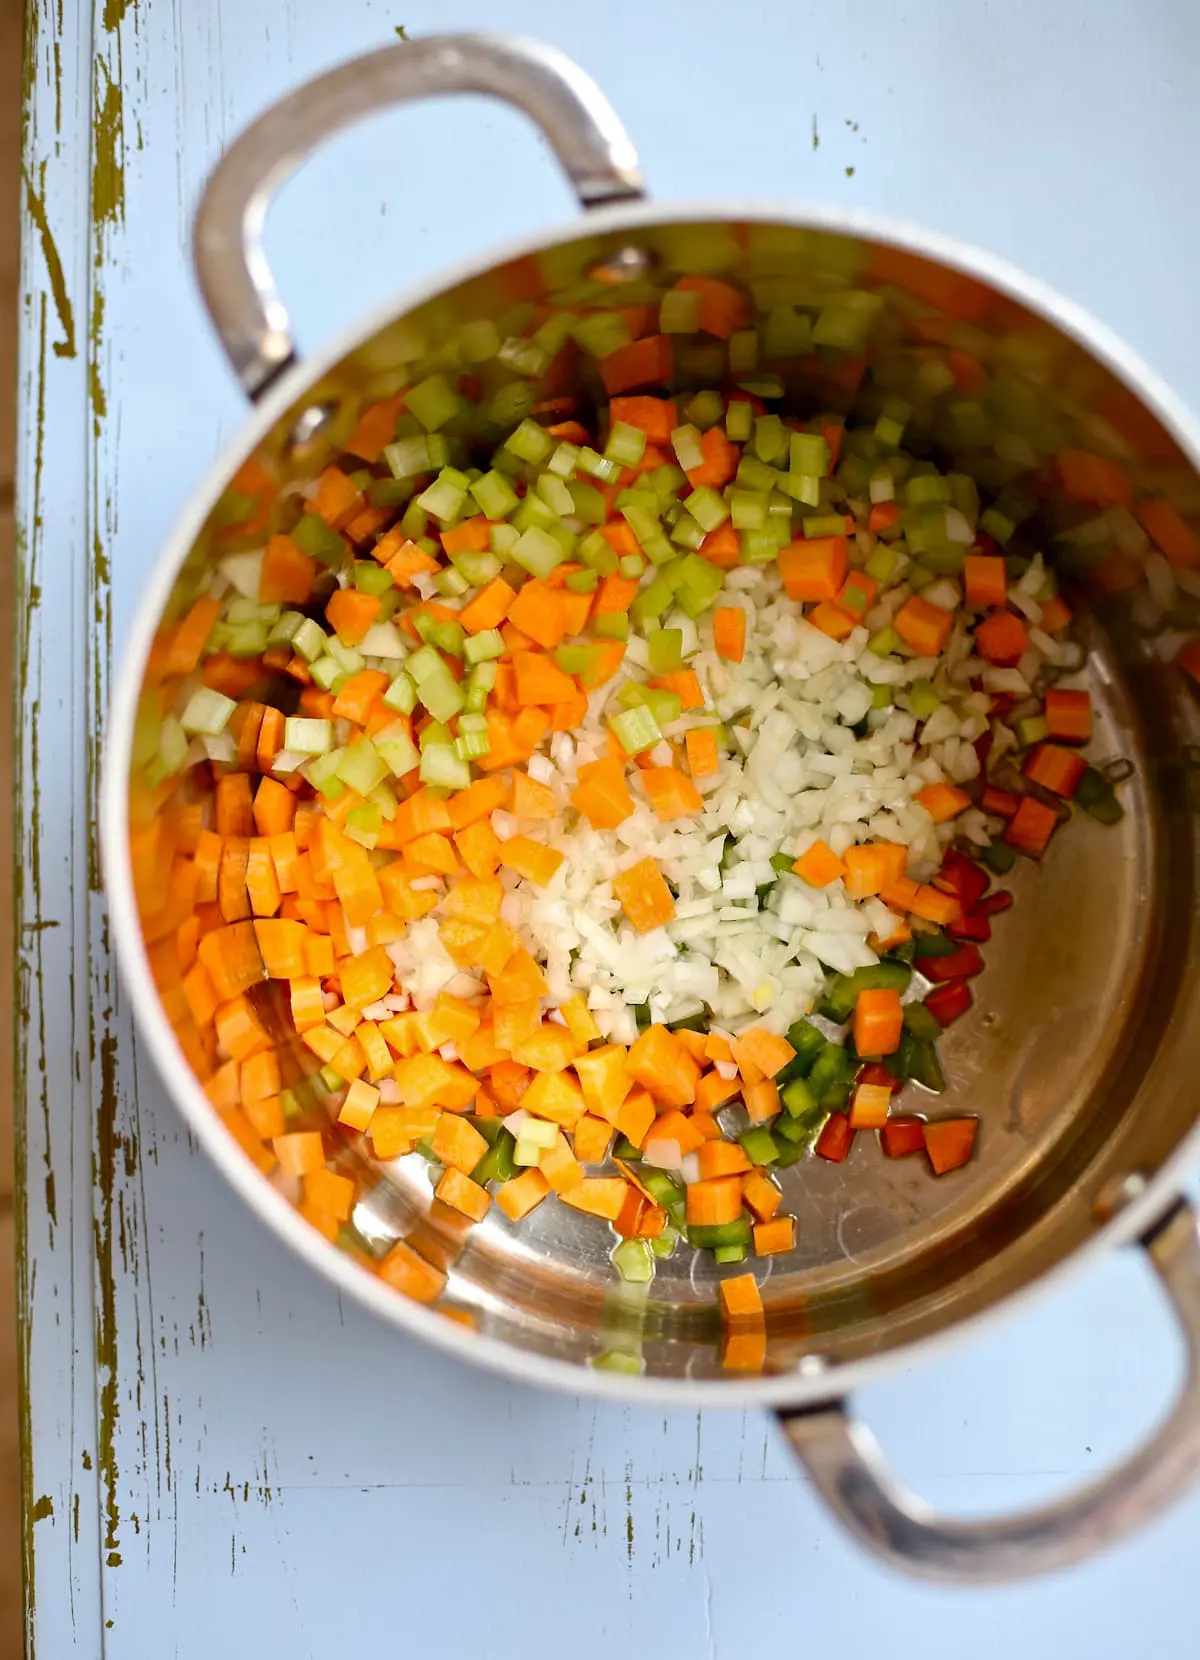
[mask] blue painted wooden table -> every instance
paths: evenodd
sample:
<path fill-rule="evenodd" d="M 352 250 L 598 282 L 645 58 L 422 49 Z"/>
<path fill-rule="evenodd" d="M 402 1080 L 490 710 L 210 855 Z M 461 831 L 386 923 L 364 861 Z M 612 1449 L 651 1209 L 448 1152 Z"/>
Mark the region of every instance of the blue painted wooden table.
<path fill-rule="evenodd" d="M 752 1415 L 637 1412 L 545 1395 L 453 1366 L 342 1304 L 245 1214 L 189 1140 L 138 1049 L 107 950 L 93 813 L 108 684 L 141 583 L 181 503 L 245 412 L 204 323 L 187 266 L 188 215 L 221 145 L 269 100 L 338 58 L 392 39 L 394 29 L 504 28 L 552 40 L 595 74 L 627 122 L 658 194 L 747 193 L 859 203 L 988 245 L 1074 295 L 1123 333 L 1195 404 L 1200 402 L 1200 339 L 1193 305 L 1200 246 L 1193 174 L 1200 136 L 1194 80 L 1200 13 L 1173 0 L 1130 7 L 1031 0 L 861 0 L 852 8 L 616 0 L 601 12 L 535 0 L 339 0 L 30 0 L 21 368 L 19 710 L 21 1297 L 27 1439 L 26 1531 L 29 1639 L 41 1656 L 201 1660 L 439 1650 L 505 1660 L 638 1652 L 683 1658 L 793 1651 L 910 1657 L 1088 1656 L 1194 1655 L 1193 1574 L 1200 1537 L 1200 1496 L 1106 1561 L 1055 1581 L 1002 1592 L 949 1594 L 897 1581 L 864 1562 L 837 1535 L 794 1472 L 769 1423 Z M 935 1500 L 968 1511 L 1016 1505 L 1094 1472 L 1129 1444 L 1168 1398 L 1180 1363 L 1169 1325 L 1137 1261 L 1102 1264 L 991 1337 L 874 1387 L 860 1402 L 904 1476 Z M 341 139 L 283 193 L 268 242 L 302 341 L 314 343 L 420 271 L 570 212 L 564 185 L 519 117 L 467 101 L 408 111 Z"/>

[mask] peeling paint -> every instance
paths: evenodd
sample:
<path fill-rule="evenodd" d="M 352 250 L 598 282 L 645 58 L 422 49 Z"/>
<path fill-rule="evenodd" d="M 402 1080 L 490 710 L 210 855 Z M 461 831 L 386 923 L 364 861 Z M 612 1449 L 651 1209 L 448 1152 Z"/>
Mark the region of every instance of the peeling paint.
<path fill-rule="evenodd" d="M 53 1501 L 49 1495 L 41 1495 L 34 1504 L 31 1511 L 31 1518 L 34 1523 L 53 1517 L 54 1513 Z"/>
<path fill-rule="evenodd" d="M 40 188 L 36 188 L 26 169 L 22 170 L 28 212 L 40 241 L 63 338 L 54 342 L 52 349 L 57 357 L 74 358 L 77 351 L 73 308 L 67 289 L 63 266 L 46 211 L 44 190 L 45 178 L 45 163 L 43 162 L 40 175 Z"/>

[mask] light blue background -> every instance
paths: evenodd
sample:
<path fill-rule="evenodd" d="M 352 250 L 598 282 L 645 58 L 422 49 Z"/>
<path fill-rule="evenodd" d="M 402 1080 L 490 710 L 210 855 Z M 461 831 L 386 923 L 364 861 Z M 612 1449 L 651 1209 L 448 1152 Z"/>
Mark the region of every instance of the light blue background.
<path fill-rule="evenodd" d="M 1198 12 L 1191 5 L 859 0 L 853 8 L 617 0 L 602 8 L 413 0 L 149 0 L 68 5 L 60 39 L 61 104 L 52 85 L 55 7 L 43 0 L 27 158 L 31 179 L 42 177 L 78 334 L 76 358 L 37 355 L 48 274 L 37 239 L 26 239 L 21 510 L 28 540 L 23 575 L 58 602 L 31 612 L 22 773 L 41 788 L 41 819 L 24 809 L 23 865 L 42 852 L 42 899 L 27 886 L 25 919 L 41 922 L 46 1005 L 26 1031 L 26 1307 L 35 1489 L 52 1510 L 33 1526 L 37 1652 L 147 1660 L 438 1652 L 497 1660 L 593 1660 L 633 1651 L 682 1660 L 786 1651 L 930 1660 L 1050 1654 L 1065 1660 L 1192 1656 L 1200 1498 L 1094 1566 L 1030 1587 L 957 1594 L 901 1582 L 860 1558 L 818 1508 L 768 1422 L 752 1414 L 630 1411 L 542 1394 L 451 1365 L 341 1303 L 245 1214 L 188 1140 L 117 1013 L 119 1158 L 114 1217 L 116 1418 L 105 1401 L 92 1216 L 106 1214 L 91 1177 L 99 1076 L 87 1029 L 109 1030 L 99 902 L 85 892 L 86 733 L 106 690 L 106 596 L 87 577 L 95 539 L 112 561 L 113 652 L 176 511 L 245 412 L 204 321 L 187 269 L 188 214 L 220 145 L 275 96 L 339 58 L 410 32 L 480 27 L 533 34 L 563 47 L 597 77 L 631 130 L 655 195 L 778 196 L 849 203 L 916 220 L 1006 254 L 1115 325 L 1192 403 L 1200 403 L 1200 335 L 1195 327 Z M 859 1399 L 901 1474 L 934 1502 L 974 1513 L 1030 1502 L 1098 1471 L 1143 1433 L 1178 1379 L 1179 1347 L 1143 1265 L 1127 1256 L 1096 1267 L 1022 1317 L 940 1361 L 895 1375 Z M 521 117 L 467 100 L 404 111 L 340 139 L 285 189 L 269 224 L 269 249 L 301 343 L 315 344 L 416 275 L 572 212 L 565 184 Z M 123 90 L 124 211 L 89 229 L 95 106 L 110 79 Z M 39 495 L 34 420 L 39 399 L 47 411 Z M 44 1195 L 43 1157 L 56 1171 L 55 1217 Z M 88 403 L 90 367 L 104 389 L 104 410 Z"/>

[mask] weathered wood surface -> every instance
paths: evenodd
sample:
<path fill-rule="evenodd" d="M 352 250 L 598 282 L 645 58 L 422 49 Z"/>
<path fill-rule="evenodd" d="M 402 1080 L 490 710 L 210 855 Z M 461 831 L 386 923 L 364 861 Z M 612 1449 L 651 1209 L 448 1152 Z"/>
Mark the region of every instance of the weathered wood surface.
<path fill-rule="evenodd" d="M 1200 13 L 1165 0 L 1139 8 L 956 0 L 818 8 L 620 0 L 605 9 L 384 0 L 31 0 L 28 30 L 21 388 L 18 779 L 20 1224 L 30 1642 L 43 1657 L 208 1660 L 398 1649 L 584 1660 L 630 1649 L 681 1658 L 804 1649 L 908 1657 L 1009 1656 L 1018 1643 L 1062 1655 L 1194 1654 L 1190 1571 L 1200 1539 L 1200 1499 L 1098 1567 L 1004 1595 L 951 1596 L 897 1582 L 864 1563 L 825 1522 L 764 1419 L 730 1414 L 631 1412 L 537 1393 L 454 1367 L 342 1305 L 248 1218 L 194 1148 L 137 1049 L 108 951 L 92 814 L 109 676 L 142 581 L 181 504 L 244 413 L 202 317 L 187 267 L 188 217 L 205 173 L 224 141 L 274 96 L 337 59 L 410 30 L 498 27 L 555 41 L 594 72 L 630 126 L 655 192 L 838 199 L 918 220 L 996 249 L 1077 297 L 1130 338 L 1193 403 L 1200 401 L 1193 168 L 1200 118 L 1192 86 Z M 874 1389 L 861 1403 L 905 1474 L 933 1499 L 973 1509 L 1016 1504 L 1101 1468 L 1166 1400 L 1178 1361 L 1169 1327 L 1136 1261 L 1095 1267 L 1011 1326 Z M 302 341 L 315 342 L 405 280 L 505 235 L 568 217 L 568 197 L 541 146 L 516 116 L 471 102 L 407 111 L 340 140 L 283 193 L 269 242 Z"/>

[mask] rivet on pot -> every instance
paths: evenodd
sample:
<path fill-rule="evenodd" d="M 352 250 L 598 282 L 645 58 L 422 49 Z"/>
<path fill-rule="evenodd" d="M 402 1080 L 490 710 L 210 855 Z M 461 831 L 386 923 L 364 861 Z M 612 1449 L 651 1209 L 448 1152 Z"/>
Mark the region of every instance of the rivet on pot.
<path fill-rule="evenodd" d="M 589 268 L 588 275 L 595 280 L 614 285 L 633 282 L 644 278 L 653 268 L 655 261 L 653 254 L 647 250 L 633 245 L 625 245 L 612 251 L 601 261 Z"/>
<path fill-rule="evenodd" d="M 336 412 L 336 405 L 332 403 L 311 405 L 297 418 L 288 434 L 286 442 L 288 448 L 293 451 L 302 449 L 314 441 L 323 431 L 330 422 Z"/>
<path fill-rule="evenodd" d="M 1099 1191 L 1093 1203 L 1093 1214 L 1098 1221 L 1106 1223 L 1142 1195 L 1147 1188 L 1148 1178 L 1143 1172 L 1135 1171 L 1118 1177 L 1110 1178 Z"/>

